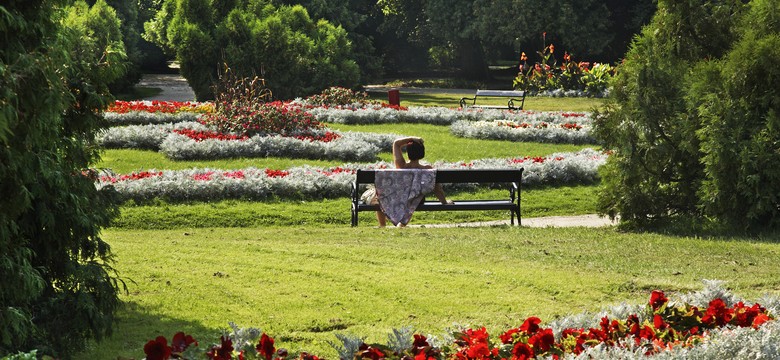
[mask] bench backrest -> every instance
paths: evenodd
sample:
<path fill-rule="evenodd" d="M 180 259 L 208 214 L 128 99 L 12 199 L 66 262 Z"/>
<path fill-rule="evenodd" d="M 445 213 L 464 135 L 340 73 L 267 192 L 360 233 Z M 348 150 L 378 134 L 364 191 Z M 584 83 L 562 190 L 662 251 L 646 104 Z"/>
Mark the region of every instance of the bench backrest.
<path fill-rule="evenodd" d="M 505 183 L 514 182 L 521 183 L 523 169 L 437 169 L 436 183 Z M 365 184 L 374 183 L 375 179 L 375 171 L 382 171 L 380 170 L 358 170 L 356 174 L 356 184 Z"/>
<path fill-rule="evenodd" d="M 476 90 L 476 96 L 484 96 L 507 97 L 523 97 L 526 91 L 521 91 L 499 90 Z"/>

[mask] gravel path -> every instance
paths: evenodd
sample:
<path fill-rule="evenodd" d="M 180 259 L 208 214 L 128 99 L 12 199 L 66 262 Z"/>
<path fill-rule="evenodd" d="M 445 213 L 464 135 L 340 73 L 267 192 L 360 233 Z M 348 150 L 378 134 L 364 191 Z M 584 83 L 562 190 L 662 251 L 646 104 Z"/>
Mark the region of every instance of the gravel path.
<path fill-rule="evenodd" d="M 175 74 L 144 74 L 137 86 L 142 87 L 158 88 L 163 91 L 157 95 L 141 99 L 144 100 L 187 101 L 195 101 L 195 94 L 185 79 L 181 75 Z"/>
<path fill-rule="evenodd" d="M 138 86 L 160 88 L 162 92 L 154 96 L 142 99 L 145 100 L 188 101 L 195 101 L 195 94 L 183 77 L 177 74 L 144 74 Z M 577 216 L 561 216 L 530 218 L 522 218 L 522 225 L 529 227 L 596 227 L 611 226 L 617 224 L 606 217 L 600 217 L 594 214 Z M 452 224 L 416 225 L 412 224 L 408 227 L 423 227 L 427 228 L 442 227 L 469 227 L 509 225 L 509 220 L 499 220 L 500 221 Z M 414 93 L 442 93 L 473 94 L 475 90 L 467 89 L 438 89 L 416 88 L 398 88 L 401 92 Z M 389 87 L 374 85 L 366 86 L 367 91 L 384 92 L 389 91 Z"/>
<path fill-rule="evenodd" d="M 586 227 L 591 228 L 617 225 L 617 221 L 612 221 L 607 217 L 601 217 L 595 214 L 586 214 L 588 215 L 570 216 L 554 216 L 548 217 L 526 218 L 522 218 L 522 226 L 535 228 L 558 227 Z M 500 220 L 496 221 L 452 224 L 440 224 L 414 225 L 412 220 L 411 228 L 431 228 L 454 227 L 485 227 L 507 225 L 511 224 L 509 220 Z"/>

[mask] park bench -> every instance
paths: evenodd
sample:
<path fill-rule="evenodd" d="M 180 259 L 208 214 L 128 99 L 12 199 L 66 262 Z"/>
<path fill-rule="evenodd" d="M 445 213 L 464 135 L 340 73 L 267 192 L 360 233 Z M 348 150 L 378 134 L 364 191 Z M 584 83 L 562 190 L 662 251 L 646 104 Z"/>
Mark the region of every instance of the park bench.
<path fill-rule="evenodd" d="M 415 211 L 457 211 L 480 210 L 510 210 L 510 224 L 514 226 L 514 219 L 516 215 L 518 227 L 521 223 L 521 213 L 520 200 L 522 175 L 523 169 L 438 169 L 436 173 L 436 183 L 442 184 L 449 183 L 503 184 L 508 184 L 509 198 L 485 200 L 456 200 L 451 204 L 443 204 L 437 201 L 422 201 Z M 363 203 L 360 199 L 362 190 L 360 185 L 373 184 L 375 180 L 375 172 L 380 170 L 357 170 L 356 178 L 352 185 L 351 193 L 352 201 L 352 219 L 351 223 L 353 227 L 358 225 L 358 213 L 362 211 L 378 211 L 380 206 Z"/>
<path fill-rule="evenodd" d="M 523 110 L 525 95 L 525 91 L 494 90 L 477 90 L 473 98 L 465 97 L 461 98 L 460 103 L 460 108 L 477 108 L 498 109 L 519 110 Z M 509 98 L 506 106 L 486 105 L 477 105 L 476 102 L 479 97 L 486 98 L 493 98 L 497 97 L 504 98 Z M 467 104 L 468 100 L 471 100 L 471 104 Z"/>

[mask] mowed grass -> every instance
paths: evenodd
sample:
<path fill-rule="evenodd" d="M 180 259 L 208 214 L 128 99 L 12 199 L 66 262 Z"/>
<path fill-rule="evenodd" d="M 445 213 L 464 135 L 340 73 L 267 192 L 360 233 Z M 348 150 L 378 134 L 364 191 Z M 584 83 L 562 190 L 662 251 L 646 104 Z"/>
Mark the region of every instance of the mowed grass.
<path fill-rule="evenodd" d="M 780 296 L 779 262 L 780 240 L 776 237 L 731 237 L 711 238 L 625 233 L 613 228 L 536 229 L 511 227 L 375 229 L 374 214 L 362 213 L 359 228 L 349 227 L 349 200 L 345 198 L 310 201 L 283 200 L 260 202 L 233 200 L 205 203 L 171 204 L 159 201 L 144 205 L 126 204 L 113 227 L 105 230 L 102 237 L 111 244 L 116 268 L 129 287 L 114 335 L 76 357 L 82 359 L 143 358 L 143 344 L 161 334 L 169 338 L 179 330 L 193 335 L 206 347 L 214 343 L 230 321 L 244 327 L 259 327 L 277 339 L 275 346 L 337 358 L 328 343 L 338 333 L 364 336 L 368 342 L 385 342 L 391 329 L 410 325 L 420 333 L 440 335 L 455 323 L 487 327 L 492 334 L 520 324 L 529 316 L 539 316 L 545 323 L 560 316 L 598 310 L 622 302 L 645 303 L 654 288 L 671 293 L 701 290 L 703 279 L 720 279 L 737 294 L 756 301 L 761 294 Z M 562 151 L 577 151 L 581 146 L 502 142 L 464 139 L 452 137 L 446 126 L 400 124 L 360 126 L 331 125 L 340 130 L 389 132 L 426 138 L 427 160 L 464 161 L 488 157 L 539 156 Z M 336 166 L 341 162 L 281 159 L 234 159 L 211 161 L 175 162 L 149 151 L 114 150 L 106 152 L 102 166 L 124 173 L 141 169 L 176 169 L 200 167 L 227 169 L 251 166 L 282 169 L 297 165 Z M 597 185 L 524 187 L 522 204 L 524 217 L 595 213 Z M 449 223 L 509 219 L 504 212 L 416 212 L 413 224 Z M 594 99 L 543 99 L 553 110 L 584 111 Z M 461 199 L 505 196 L 501 191 L 484 189 L 473 192 L 447 194 Z M 431 104 L 441 105 L 461 96 L 446 97 L 431 95 Z M 383 153 L 381 159 L 390 160 L 390 153 Z"/>
<path fill-rule="evenodd" d="M 597 98 L 567 98 L 537 97 L 529 96 L 525 98 L 524 109 L 538 111 L 589 111 L 602 105 L 604 100 Z M 473 97 L 473 93 L 469 94 L 449 93 L 445 92 L 439 93 L 411 93 L 400 91 L 400 102 L 402 106 L 438 106 L 442 107 L 455 108 L 459 107 L 460 99 L 464 97 Z M 507 105 L 507 98 L 480 98 L 477 104 L 486 105 Z M 387 102 L 388 98 L 387 94 L 382 92 L 370 92 L 369 97 L 374 100 Z"/>
<path fill-rule="evenodd" d="M 311 201 L 286 200 L 258 202 L 235 200 L 181 204 L 173 204 L 157 201 L 150 204 L 123 206 L 120 217 L 114 221 L 114 228 L 133 229 L 159 229 L 231 227 L 307 226 L 344 228 L 350 226 L 350 198 L 340 198 Z M 595 212 L 597 186 L 574 185 L 566 186 L 524 189 L 522 193 L 522 217 L 533 217 L 588 214 Z M 509 220 L 511 214 L 507 211 L 470 211 L 466 212 L 418 212 L 414 214 L 412 224 L 431 224 L 476 222 L 498 220 Z M 473 192 L 446 193 L 449 199 L 457 200 L 509 198 L 508 190 L 490 189 L 480 189 Z M 376 226 L 376 214 L 362 211 L 359 215 L 359 226 L 366 227 Z"/>
<path fill-rule="evenodd" d="M 390 329 L 409 325 L 423 334 L 441 334 L 455 323 L 487 327 L 491 334 L 519 325 L 527 316 L 538 316 L 545 322 L 569 314 L 593 311 L 625 301 L 637 304 L 645 303 L 652 289 L 661 289 L 669 293 L 694 291 L 702 288 L 701 279 L 721 279 L 737 294 L 753 300 L 766 293 L 780 296 L 780 263 L 774 260 L 780 255 L 778 239 L 748 238 L 698 238 L 621 233 L 613 228 L 590 229 L 472 228 L 428 228 L 384 229 L 317 226 L 308 224 L 297 226 L 245 228 L 204 228 L 155 231 L 108 229 L 103 233 L 116 257 L 116 267 L 129 286 L 114 335 L 79 355 L 76 359 L 142 358 L 144 342 L 161 335 L 169 337 L 181 330 L 193 335 L 205 346 L 211 345 L 231 321 L 243 327 L 257 326 L 276 338 L 276 346 L 336 359 L 336 353 L 326 344 L 338 333 L 364 336 L 368 342 L 385 342 Z"/>

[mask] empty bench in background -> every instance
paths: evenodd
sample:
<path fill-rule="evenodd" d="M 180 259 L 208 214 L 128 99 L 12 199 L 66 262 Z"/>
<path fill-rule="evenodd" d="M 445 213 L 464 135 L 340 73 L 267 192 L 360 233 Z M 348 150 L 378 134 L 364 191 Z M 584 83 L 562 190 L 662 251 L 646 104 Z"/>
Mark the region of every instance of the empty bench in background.
<path fill-rule="evenodd" d="M 525 91 L 492 90 L 477 90 L 475 95 L 473 98 L 465 97 L 461 98 L 459 107 L 464 108 L 468 107 L 473 108 L 501 109 L 516 110 L 522 110 L 524 105 Z M 476 102 L 479 97 L 486 98 L 509 98 L 506 106 L 486 105 L 478 105 Z M 466 103 L 470 100 L 471 104 Z"/>
<path fill-rule="evenodd" d="M 523 169 L 437 169 L 436 176 L 436 182 L 440 184 L 452 183 L 507 184 L 509 193 L 507 198 L 499 199 L 475 200 L 453 200 L 453 204 L 443 204 L 438 201 L 422 201 L 415 211 L 459 211 L 482 210 L 510 210 L 510 224 L 514 225 L 515 216 L 519 227 L 521 223 L 521 209 L 520 205 L 522 174 Z M 364 211 L 378 211 L 380 206 L 363 203 L 360 199 L 361 195 L 361 185 L 368 184 L 374 184 L 376 171 L 383 170 L 357 170 L 356 178 L 352 185 L 351 194 L 352 200 L 351 223 L 353 227 L 358 225 L 358 213 Z"/>

